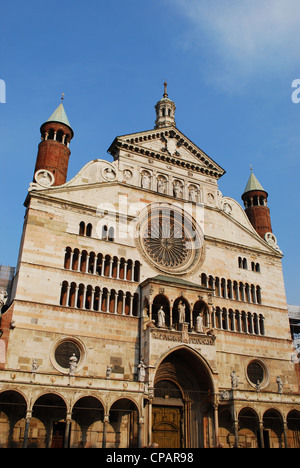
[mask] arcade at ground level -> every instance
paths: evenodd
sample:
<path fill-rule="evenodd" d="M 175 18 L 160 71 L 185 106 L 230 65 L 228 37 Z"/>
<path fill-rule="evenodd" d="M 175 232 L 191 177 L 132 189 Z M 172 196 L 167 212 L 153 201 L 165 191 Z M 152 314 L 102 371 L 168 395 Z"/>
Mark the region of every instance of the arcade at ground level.
<path fill-rule="evenodd" d="M 154 441 L 161 448 L 195 448 L 202 447 L 211 448 L 220 445 L 224 447 L 264 448 L 300 448 L 300 411 L 290 406 L 286 407 L 269 403 L 253 404 L 248 393 L 249 402 L 243 401 L 231 397 L 223 399 L 216 398 L 212 375 L 208 367 L 198 354 L 185 347 L 180 347 L 163 358 L 155 370 L 154 389 L 152 393 L 144 391 L 144 385 L 137 381 L 137 392 L 114 392 L 114 380 L 110 380 L 110 392 L 116 396 L 109 399 L 103 385 L 103 389 L 96 392 L 72 387 L 43 387 L 7 383 L 0 393 L 0 448 L 22 447 L 35 448 L 128 448 L 143 447 Z M 34 377 L 38 382 L 38 374 Z"/>

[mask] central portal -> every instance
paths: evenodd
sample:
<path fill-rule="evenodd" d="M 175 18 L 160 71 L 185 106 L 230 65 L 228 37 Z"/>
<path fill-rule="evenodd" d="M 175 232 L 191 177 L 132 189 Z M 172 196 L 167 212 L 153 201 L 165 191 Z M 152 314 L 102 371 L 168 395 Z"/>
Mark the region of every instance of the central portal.
<path fill-rule="evenodd" d="M 152 403 L 152 442 L 157 443 L 160 448 L 192 448 L 211 447 L 213 443 L 214 421 L 213 398 L 214 392 L 210 372 L 198 353 L 186 347 L 180 347 L 168 354 L 159 365 L 155 373 L 154 390 L 154 397 Z"/>

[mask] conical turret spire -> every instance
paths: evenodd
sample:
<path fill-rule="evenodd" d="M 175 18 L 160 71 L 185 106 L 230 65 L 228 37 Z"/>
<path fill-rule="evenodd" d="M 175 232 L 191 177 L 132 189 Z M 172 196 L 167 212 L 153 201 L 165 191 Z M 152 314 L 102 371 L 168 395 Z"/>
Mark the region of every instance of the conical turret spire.
<path fill-rule="evenodd" d="M 62 101 L 52 114 L 47 121 L 48 122 L 57 122 L 66 125 L 72 130 L 72 128 L 67 117 Z M 64 94 L 62 94 L 62 96 L 61 100 L 63 101 L 64 97 Z"/>
<path fill-rule="evenodd" d="M 251 173 L 244 191 L 242 198 L 245 208 L 245 212 L 254 228 L 257 232 L 263 239 L 267 232 L 268 233 L 272 232 L 271 222 L 270 217 L 270 211 L 267 204 L 268 193 L 264 189 L 254 174 L 251 166 Z"/>

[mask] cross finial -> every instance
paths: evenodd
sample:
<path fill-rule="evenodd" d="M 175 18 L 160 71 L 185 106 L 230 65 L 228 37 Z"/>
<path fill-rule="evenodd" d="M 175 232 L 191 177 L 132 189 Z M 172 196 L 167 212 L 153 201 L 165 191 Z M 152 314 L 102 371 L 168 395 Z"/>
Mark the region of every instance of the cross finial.
<path fill-rule="evenodd" d="M 163 97 L 168 97 L 167 90 L 167 83 L 165 80 L 164 85 L 164 93 Z"/>
<path fill-rule="evenodd" d="M 251 163 L 250 167 L 251 173 L 252 171 L 252 165 Z"/>
<path fill-rule="evenodd" d="M 61 100 L 62 102 L 64 98 L 64 93 L 62 93 Z"/>

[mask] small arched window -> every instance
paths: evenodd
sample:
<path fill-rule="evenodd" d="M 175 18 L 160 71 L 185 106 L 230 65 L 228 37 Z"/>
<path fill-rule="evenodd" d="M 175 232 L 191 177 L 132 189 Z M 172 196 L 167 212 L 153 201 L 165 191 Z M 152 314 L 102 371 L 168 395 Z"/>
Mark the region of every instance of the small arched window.
<path fill-rule="evenodd" d="M 86 231 L 86 236 L 91 237 L 92 235 L 92 224 L 88 223 L 90 224 L 87 224 Z"/>
<path fill-rule="evenodd" d="M 107 237 L 108 229 L 106 225 L 105 224 L 102 228 L 102 232 L 101 236 L 102 240 L 107 240 Z"/>
<path fill-rule="evenodd" d="M 79 235 L 83 235 L 81 236 L 85 235 L 85 224 L 82 220 L 82 222 L 80 222 L 79 227 Z"/>
<path fill-rule="evenodd" d="M 108 241 L 114 241 L 114 228 L 112 227 L 110 227 L 108 231 Z"/>

